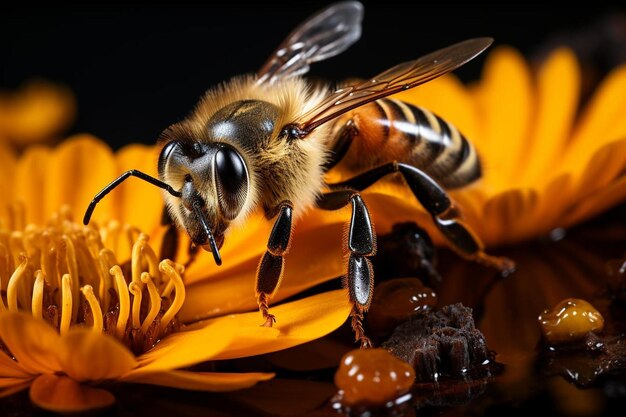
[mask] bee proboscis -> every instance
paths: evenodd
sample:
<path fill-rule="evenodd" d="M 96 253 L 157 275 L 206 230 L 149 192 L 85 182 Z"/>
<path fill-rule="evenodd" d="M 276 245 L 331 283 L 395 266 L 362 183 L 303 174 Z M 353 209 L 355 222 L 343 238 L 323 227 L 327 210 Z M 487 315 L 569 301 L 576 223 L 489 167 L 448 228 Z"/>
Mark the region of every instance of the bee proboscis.
<path fill-rule="evenodd" d="M 357 340 L 364 346 L 370 345 L 361 321 L 371 302 L 373 290 L 373 271 L 369 258 L 376 253 L 375 235 L 369 213 L 360 192 L 376 182 L 391 175 L 402 178 L 454 250 L 463 256 L 508 271 L 514 267 L 511 261 L 486 255 L 479 239 L 458 217 L 445 190 L 468 185 L 481 176 L 479 157 L 474 148 L 457 128 L 427 110 L 387 96 L 422 84 L 458 68 L 484 51 L 493 42 L 491 38 L 470 39 L 396 66 L 366 81 L 345 85 L 334 91 L 308 83 L 303 77 L 311 63 L 337 55 L 360 38 L 363 7 L 359 2 L 349 1 L 332 5 L 306 20 L 288 36 L 256 74 L 236 77 L 218 87 L 210 89 L 187 118 L 168 127 L 158 140 L 162 147 L 158 164 L 159 179 L 135 170 L 127 171 L 96 195 L 85 213 L 84 223 L 88 223 L 97 202 L 128 177 L 135 176 L 162 188 L 167 210 L 174 225 L 189 234 L 192 243 L 211 252 L 217 264 L 221 264 L 220 250 L 228 227 L 245 221 L 247 215 L 258 208 L 263 209 L 268 219 L 275 219 L 264 256 L 260 259 L 256 282 L 257 302 L 267 327 L 276 322 L 267 305 L 282 279 L 285 256 L 289 250 L 294 220 L 300 213 L 313 206 L 326 210 L 335 210 L 351 205 L 352 213 L 345 245 L 349 257 L 345 282 L 352 305 L 351 322 Z M 335 168 L 350 173 L 353 177 L 340 183 L 325 183 L 325 173 Z"/>

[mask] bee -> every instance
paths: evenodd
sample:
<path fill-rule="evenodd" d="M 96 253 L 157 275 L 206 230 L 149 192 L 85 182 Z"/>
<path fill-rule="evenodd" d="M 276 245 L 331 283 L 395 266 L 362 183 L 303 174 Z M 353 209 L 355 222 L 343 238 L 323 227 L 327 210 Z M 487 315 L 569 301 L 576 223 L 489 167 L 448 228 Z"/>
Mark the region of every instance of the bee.
<path fill-rule="evenodd" d="M 372 299 L 374 276 L 370 257 L 376 253 L 376 239 L 368 208 L 359 193 L 383 178 L 397 177 L 406 184 L 454 250 L 464 257 L 508 271 L 514 267 L 511 261 L 486 254 L 479 239 L 460 218 L 445 190 L 466 186 L 481 177 L 481 167 L 476 150 L 456 127 L 427 110 L 387 96 L 415 87 L 456 69 L 481 53 L 492 44 L 492 38 L 470 39 L 393 67 L 365 81 L 352 83 L 335 90 L 314 85 L 303 78 L 311 63 L 329 58 L 342 52 L 360 38 L 363 7 L 360 2 L 348 1 L 331 5 L 306 20 L 288 35 L 256 74 L 236 77 L 207 92 L 187 118 L 168 127 L 159 137 L 158 179 L 136 170 L 127 171 L 96 195 L 85 213 L 84 224 L 88 223 L 98 201 L 123 181 L 134 176 L 162 188 L 167 212 L 178 229 L 188 233 L 193 244 L 211 252 L 216 264 L 222 264 L 220 250 L 229 227 L 242 223 L 251 212 L 262 208 L 267 218 L 274 221 L 265 253 L 260 260 L 255 283 L 258 306 L 266 327 L 276 322 L 268 303 L 280 284 L 295 222 L 300 214 L 312 207 L 332 211 L 351 205 L 352 212 L 345 244 L 348 261 L 344 282 L 352 304 L 351 323 L 357 341 L 364 347 L 372 345 L 363 330 L 362 321 Z M 352 177 L 339 183 L 325 183 L 325 174 L 334 168 L 350 172 Z"/>

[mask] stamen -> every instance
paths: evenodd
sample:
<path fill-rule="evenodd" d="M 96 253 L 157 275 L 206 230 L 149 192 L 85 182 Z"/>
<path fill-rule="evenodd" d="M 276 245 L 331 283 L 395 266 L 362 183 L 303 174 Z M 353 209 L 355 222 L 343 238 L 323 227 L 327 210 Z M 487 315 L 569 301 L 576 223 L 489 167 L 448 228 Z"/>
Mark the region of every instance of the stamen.
<path fill-rule="evenodd" d="M 137 354 L 150 348 L 164 336 L 177 329 L 176 317 L 186 297 L 182 277 L 185 267 L 170 261 L 160 261 L 148 242 L 150 238 L 134 227 L 122 226 L 116 222 L 110 222 L 103 232 L 93 225 L 86 227 L 72 222 L 70 211 L 66 208 L 41 227 L 30 225 L 21 230 L 0 230 L 0 313 L 26 311 L 35 318 L 49 323 L 65 336 L 73 326 L 86 325 L 96 332 L 107 332 L 129 346 Z M 124 273 L 113 251 L 104 246 L 100 233 L 115 247 L 122 247 L 125 253 L 131 252 L 131 259 L 124 267 L 128 280 L 124 277 Z M 126 246 L 127 238 L 134 241 L 131 247 Z M 15 217 L 11 224 L 24 223 Z"/>
<path fill-rule="evenodd" d="M 78 271 L 78 267 L 76 255 L 76 250 L 73 242 L 67 235 L 63 235 L 61 239 L 66 249 L 65 256 L 68 271 L 71 276 L 77 278 L 71 280 L 71 287 L 72 297 L 77 300 L 78 298 L 79 287 L 78 280 L 79 275 Z M 72 307 L 72 321 L 76 322 L 78 314 L 78 303 L 75 303 Z"/>
<path fill-rule="evenodd" d="M 18 291 L 21 280 L 25 278 L 25 272 L 28 266 L 28 260 L 25 256 L 19 266 L 17 267 L 9 280 L 7 288 L 7 298 L 8 310 L 12 312 L 18 312 Z"/>
<path fill-rule="evenodd" d="M 81 291 L 88 303 L 92 313 L 93 319 L 93 324 L 92 329 L 97 332 L 102 332 L 103 328 L 103 317 L 100 305 L 97 300 L 94 293 L 92 285 L 86 285 L 81 288 Z"/>
<path fill-rule="evenodd" d="M 170 322 L 178 312 L 184 303 L 185 295 L 185 288 L 182 280 L 173 262 L 168 260 L 162 260 L 159 265 L 159 270 L 163 273 L 167 275 L 171 282 L 173 282 L 175 287 L 175 294 L 174 299 L 168 309 L 164 314 L 161 320 L 160 331 L 164 332 Z"/>
<path fill-rule="evenodd" d="M 161 306 L 161 298 L 155 285 L 152 279 L 150 274 L 143 272 L 141 276 L 141 281 L 147 286 L 150 298 L 150 309 L 143 322 L 141 328 L 142 333 L 146 333 L 151 325 L 158 314 L 160 310 Z"/>
<path fill-rule="evenodd" d="M 132 318 L 132 328 L 136 329 L 140 327 L 140 312 L 142 297 L 142 284 L 135 282 L 131 282 L 128 287 L 129 291 L 133 295 L 132 310 L 131 314 Z"/>
<path fill-rule="evenodd" d="M 130 311 L 130 298 L 128 289 L 121 269 L 117 264 L 110 269 L 110 274 L 114 276 L 116 286 L 119 300 L 119 313 L 116 328 L 116 336 L 121 340 L 123 340 Z"/>
<path fill-rule="evenodd" d="M 142 262 L 142 253 L 143 247 L 145 247 L 148 239 L 146 234 L 141 233 L 138 239 L 132 247 L 131 264 L 131 268 L 132 282 L 141 282 Z"/>
<path fill-rule="evenodd" d="M 67 333 L 70 327 L 72 316 L 73 303 L 72 294 L 72 287 L 71 278 L 69 274 L 64 274 L 62 277 L 62 283 L 61 287 L 62 297 L 61 320 L 60 327 L 60 334 L 63 335 Z"/>
<path fill-rule="evenodd" d="M 43 299 L 45 283 L 43 271 L 39 270 L 35 272 L 36 276 L 35 282 L 33 286 L 32 303 L 32 314 L 34 318 L 38 319 L 42 319 Z"/>
<path fill-rule="evenodd" d="M 99 289 L 100 300 L 103 302 L 103 311 L 108 311 L 110 306 L 110 296 L 109 289 L 113 287 L 111 280 L 110 270 L 113 265 L 117 265 L 114 254 L 109 249 L 103 248 L 98 255 L 101 278 Z"/>

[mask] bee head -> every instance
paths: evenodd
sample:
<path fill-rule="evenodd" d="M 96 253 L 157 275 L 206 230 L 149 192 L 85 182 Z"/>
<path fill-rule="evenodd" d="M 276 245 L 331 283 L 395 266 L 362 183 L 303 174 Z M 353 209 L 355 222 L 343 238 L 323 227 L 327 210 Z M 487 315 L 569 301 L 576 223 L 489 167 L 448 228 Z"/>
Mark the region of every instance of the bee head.
<path fill-rule="evenodd" d="M 159 157 L 159 178 L 181 192 L 180 199 L 164 194 L 171 215 L 175 222 L 187 231 L 193 243 L 211 251 L 218 262 L 219 254 L 215 252 L 221 247 L 224 241 L 224 233 L 231 221 L 238 217 L 242 210 L 250 193 L 250 181 L 248 168 L 240 152 L 229 144 L 218 142 L 209 143 L 172 140 L 164 146 Z"/>

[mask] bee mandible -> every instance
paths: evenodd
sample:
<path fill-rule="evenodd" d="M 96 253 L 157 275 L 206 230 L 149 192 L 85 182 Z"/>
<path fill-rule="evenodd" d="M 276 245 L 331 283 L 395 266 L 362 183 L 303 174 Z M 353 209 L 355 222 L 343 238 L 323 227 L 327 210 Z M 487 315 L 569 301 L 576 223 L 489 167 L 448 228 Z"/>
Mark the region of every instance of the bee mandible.
<path fill-rule="evenodd" d="M 374 275 L 369 257 L 376 253 L 375 235 L 368 208 L 359 193 L 378 181 L 391 176 L 402 178 L 452 248 L 462 256 L 507 271 L 514 267 L 511 261 L 486 254 L 479 239 L 459 217 L 446 191 L 470 184 L 481 177 L 481 166 L 475 149 L 456 127 L 427 110 L 388 96 L 417 86 L 452 71 L 474 58 L 491 45 L 492 38 L 470 39 L 393 67 L 365 81 L 343 86 L 333 91 L 326 87 L 314 86 L 302 77 L 309 69 L 309 64 L 336 56 L 360 38 L 363 7 L 360 2 L 348 1 L 331 5 L 309 18 L 291 32 L 255 75 L 239 76 L 208 91 L 188 118 L 165 129 L 159 139 L 158 179 L 136 170 L 127 171 L 96 195 L 85 213 L 84 223 L 88 224 L 97 202 L 128 177 L 134 176 L 162 188 L 167 211 L 174 224 L 189 235 L 193 244 L 211 252 L 218 266 L 222 262 L 220 252 L 227 228 L 242 223 L 251 212 L 261 208 L 268 219 L 275 219 L 266 250 L 259 263 L 256 279 L 257 302 L 266 326 L 272 326 L 276 319 L 269 311 L 269 300 L 280 284 L 295 222 L 299 214 L 312 207 L 328 210 L 337 210 L 350 205 L 352 210 L 345 247 L 348 257 L 347 273 L 344 281 L 352 304 L 351 325 L 362 347 L 371 344 L 363 330 L 362 319 L 372 300 Z M 352 177 L 339 183 L 325 183 L 325 175 L 331 168 L 350 172 Z"/>

